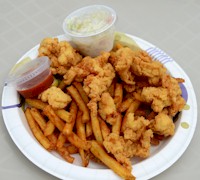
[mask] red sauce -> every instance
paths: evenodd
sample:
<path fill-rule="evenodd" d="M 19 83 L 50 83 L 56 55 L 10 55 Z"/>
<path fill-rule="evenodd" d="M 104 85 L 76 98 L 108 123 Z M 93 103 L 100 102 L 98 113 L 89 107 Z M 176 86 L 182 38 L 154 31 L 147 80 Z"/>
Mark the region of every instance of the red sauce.
<path fill-rule="evenodd" d="M 18 90 L 19 93 L 25 98 L 32 98 L 37 96 L 42 92 L 50 87 L 53 82 L 53 76 L 50 72 L 44 79 L 45 80 L 41 80 L 42 78 L 42 74 L 39 76 L 34 78 L 30 81 L 23 84 L 23 88 L 22 90 Z M 38 82 L 36 85 L 35 82 Z"/>

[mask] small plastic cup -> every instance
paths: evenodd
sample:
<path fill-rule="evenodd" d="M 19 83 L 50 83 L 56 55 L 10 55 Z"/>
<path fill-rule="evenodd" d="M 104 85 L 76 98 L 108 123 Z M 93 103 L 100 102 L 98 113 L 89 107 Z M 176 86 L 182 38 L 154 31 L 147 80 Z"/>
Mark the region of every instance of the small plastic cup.
<path fill-rule="evenodd" d="M 43 56 L 30 61 L 23 64 L 16 68 L 12 71 L 10 72 L 7 80 L 7 84 L 16 88 L 17 91 L 25 98 L 32 98 L 37 96 L 43 91 L 50 87 L 53 81 L 53 75 L 51 74 L 50 67 L 50 61 L 48 57 L 44 56 Z"/>
<path fill-rule="evenodd" d="M 87 55 L 93 57 L 99 56 L 102 51 L 110 51 L 113 47 L 115 27 L 114 27 L 116 19 L 116 15 L 115 11 L 111 8 L 103 5 L 92 5 L 90 6 L 84 7 L 77 10 L 68 15 L 65 19 L 63 23 L 63 29 L 66 34 L 70 39 L 75 46 L 83 55 Z"/>

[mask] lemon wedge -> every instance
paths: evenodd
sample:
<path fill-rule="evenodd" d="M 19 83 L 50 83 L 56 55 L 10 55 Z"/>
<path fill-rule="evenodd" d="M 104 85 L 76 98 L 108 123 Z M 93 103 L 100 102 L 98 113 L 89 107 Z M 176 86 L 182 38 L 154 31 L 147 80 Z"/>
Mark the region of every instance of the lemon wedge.
<path fill-rule="evenodd" d="M 119 43 L 124 46 L 128 47 L 134 51 L 138 51 L 141 50 L 141 49 L 137 43 L 131 38 L 126 35 L 125 33 L 119 32 L 115 32 L 115 34 L 114 45 L 118 43 Z"/>

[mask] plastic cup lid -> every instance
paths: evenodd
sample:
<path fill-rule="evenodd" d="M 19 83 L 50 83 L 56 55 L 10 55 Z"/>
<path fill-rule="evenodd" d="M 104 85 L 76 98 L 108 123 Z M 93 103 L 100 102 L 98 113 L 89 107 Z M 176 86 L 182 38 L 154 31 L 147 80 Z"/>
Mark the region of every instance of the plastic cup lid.
<path fill-rule="evenodd" d="M 8 84 L 17 85 L 24 83 L 30 80 L 39 75 L 50 67 L 50 61 L 48 57 L 46 56 L 42 56 L 44 57 L 40 57 L 25 63 L 26 64 L 21 65 L 10 72 L 8 76 L 7 81 Z"/>

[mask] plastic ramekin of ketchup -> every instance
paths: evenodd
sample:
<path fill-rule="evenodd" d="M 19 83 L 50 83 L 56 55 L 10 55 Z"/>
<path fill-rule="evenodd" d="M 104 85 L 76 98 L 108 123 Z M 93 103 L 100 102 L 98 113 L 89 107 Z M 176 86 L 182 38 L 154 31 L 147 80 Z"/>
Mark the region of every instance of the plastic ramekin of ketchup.
<path fill-rule="evenodd" d="M 53 81 L 53 76 L 50 70 L 50 61 L 48 57 L 44 56 L 43 57 L 39 57 L 28 62 L 20 66 L 10 73 L 8 79 L 8 84 L 14 86 L 19 93 L 20 94 L 25 98 L 31 98 L 36 97 L 42 92 L 51 86 L 51 85 Z"/>

